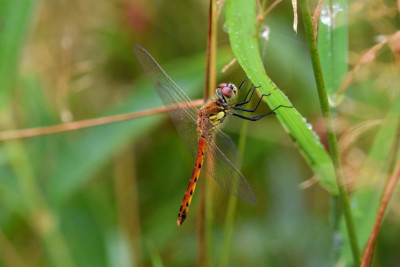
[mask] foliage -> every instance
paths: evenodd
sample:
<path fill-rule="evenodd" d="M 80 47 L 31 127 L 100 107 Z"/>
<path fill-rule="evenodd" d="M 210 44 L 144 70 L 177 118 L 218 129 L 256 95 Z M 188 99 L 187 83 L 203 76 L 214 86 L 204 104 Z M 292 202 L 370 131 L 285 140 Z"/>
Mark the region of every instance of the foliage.
<path fill-rule="evenodd" d="M 190 266 L 197 262 L 197 224 L 199 200 L 195 195 L 189 217 L 181 228 L 176 227 L 176 216 L 194 161 L 181 143 L 172 123 L 160 114 L 133 120 L 62 133 L 5 141 L 0 145 L 0 264 L 6 266 L 121 266 L 143 265 Z M 225 25 L 220 19 L 218 46 L 218 71 L 235 56 L 240 64 L 233 64 L 225 74 L 218 72 L 218 81 L 241 82 L 246 75 L 265 92 L 275 91 L 266 101 L 270 108 L 289 101 L 296 108 L 283 110 L 258 122 L 248 124 L 242 171 L 253 188 L 258 201 L 255 207 L 238 201 L 233 222 L 231 247 L 226 248 L 224 222 L 230 197 L 211 182 L 212 217 L 213 233 L 209 251 L 211 264 L 221 263 L 220 251 L 228 251 L 228 266 L 330 266 L 340 262 L 350 266 L 352 261 L 345 228 L 337 210 L 335 199 L 325 188 L 335 191 L 328 153 L 318 143 L 307 125 L 312 125 L 322 144 L 327 145 L 310 59 L 301 23 L 297 34 L 292 31 L 293 12 L 289 1 L 282 1 L 259 22 L 242 20 L 239 13 L 246 10 L 236 8 L 226 1 Z M 133 53 L 133 43 L 139 43 L 149 50 L 165 70 L 192 99 L 200 98 L 203 88 L 208 8 L 204 1 L 98 1 L 25 1 L 1 0 L 0 5 L 0 101 L 2 130 L 32 128 L 153 108 L 162 105 L 155 92 L 145 80 Z M 340 23 L 336 25 L 319 24 L 318 44 L 325 80 L 337 124 L 342 162 L 361 251 L 367 242 L 385 182 L 398 158 L 398 147 L 393 146 L 399 137 L 399 45 L 395 38 L 390 39 L 370 56 L 367 64 L 359 60 L 385 35 L 393 35 L 399 22 L 399 11 L 395 2 L 339 1 L 325 1 L 320 21 L 329 21 L 338 14 Z M 398 201 L 394 197 L 382 227 L 375 257 L 376 265 L 391 266 L 398 261 L 399 220 Z M 232 118 L 224 130 L 236 140 L 240 138 L 241 121 Z M 304 182 L 309 183 L 316 172 L 322 182 L 304 189 Z M 250 0 L 250 11 L 263 12 L 271 3 L 254 6 Z M 269 39 L 258 38 L 258 28 L 270 30 Z M 251 28 L 253 39 L 249 40 L 241 30 L 254 26 L 259 23 L 257 28 Z M 340 92 L 345 73 L 352 73 L 348 85 Z M 259 62 L 257 45 L 265 56 L 263 62 Z M 328 12 L 333 6 L 338 9 L 336 14 Z M 268 76 L 263 74 L 262 63 Z"/>

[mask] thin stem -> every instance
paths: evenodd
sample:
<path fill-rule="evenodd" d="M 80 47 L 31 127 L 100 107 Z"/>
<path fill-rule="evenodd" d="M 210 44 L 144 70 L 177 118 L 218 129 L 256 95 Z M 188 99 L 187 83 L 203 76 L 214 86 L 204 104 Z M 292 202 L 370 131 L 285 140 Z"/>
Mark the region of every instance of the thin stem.
<path fill-rule="evenodd" d="M 380 226 L 382 222 L 384 214 L 391 196 L 392 196 L 395 188 L 398 183 L 399 178 L 400 174 L 400 161 L 395 172 L 394 170 L 396 166 L 396 160 L 398 152 L 400 141 L 400 122 L 399 120 L 397 127 L 396 133 L 392 147 L 389 160 L 388 169 L 388 175 L 388 179 L 385 185 L 385 188 L 377 214 L 374 225 L 372 230 L 366 247 L 364 252 L 361 266 L 365 267 L 370 266 L 370 264 L 374 250 L 375 245 L 379 232 Z M 393 174 L 390 178 L 389 176 L 392 172 Z"/>
<path fill-rule="evenodd" d="M 370 264 L 375 245 L 379 232 L 380 227 L 383 219 L 384 214 L 386 210 L 391 197 L 392 196 L 400 177 L 400 162 L 399 162 L 396 169 L 386 186 L 381 202 L 380 206 L 378 210 L 375 222 L 364 253 L 361 266 L 366 267 L 370 266 Z"/>
<path fill-rule="evenodd" d="M 210 40 L 211 44 L 210 49 L 210 63 L 209 76 L 210 76 L 208 88 L 209 92 L 208 96 L 211 96 L 215 94 L 216 80 L 216 67 L 217 45 L 217 37 L 218 15 L 217 9 L 218 9 L 216 0 L 212 0 L 211 3 L 212 12 L 211 19 L 211 31 Z M 208 183 L 209 186 L 205 189 L 209 189 L 206 193 L 207 198 L 206 201 L 206 234 L 208 253 L 209 262 L 211 267 L 213 260 L 213 246 L 214 242 L 213 233 L 214 217 L 213 215 L 214 209 L 212 197 L 214 189 L 213 184 Z M 208 178 L 208 182 L 212 181 Z"/>
<path fill-rule="evenodd" d="M 214 245 L 213 238 L 214 214 L 213 211 L 214 209 L 213 200 L 214 184 L 211 177 L 210 177 L 207 173 L 205 181 L 206 187 L 205 193 L 206 192 L 205 206 L 206 208 L 205 213 L 206 217 L 205 228 L 206 239 L 206 243 L 208 262 L 207 266 L 212 266 L 213 260 L 213 243 Z"/>
<path fill-rule="evenodd" d="M 198 228 L 198 254 L 197 252 L 198 260 L 198 266 L 202 267 L 204 266 L 208 266 L 207 247 L 206 243 L 205 224 L 205 201 L 206 181 L 202 181 L 199 185 L 200 188 L 199 193 L 199 207 Z"/>
<path fill-rule="evenodd" d="M 325 123 L 327 134 L 327 138 L 332 159 L 335 170 L 335 174 L 339 191 L 339 196 L 342 206 L 352 253 L 355 267 L 360 265 L 360 252 L 353 219 L 349 202 L 345 186 L 337 140 L 334 126 L 334 122 L 330 108 L 326 89 L 323 77 L 322 69 L 315 39 L 314 40 L 313 26 L 308 4 L 308 0 L 299 0 L 302 12 L 306 35 L 313 67 L 314 75 L 316 82 L 320 104 Z"/>
<path fill-rule="evenodd" d="M 217 35 L 218 31 L 217 30 L 218 25 L 217 2 L 216 0 L 212 0 L 212 12 L 211 23 L 212 21 L 211 28 L 211 33 L 210 60 L 210 67 L 209 72 L 210 70 L 210 77 L 208 87 L 209 91 L 209 95 L 207 96 L 211 96 L 215 94 L 216 80 L 217 80 L 216 76 L 217 70 L 216 64 L 217 60 Z"/>
<path fill-rule="evenodd" d="M 164 113 L 172 109 L 179 108 L 181 107 L 178 104 L 177 106 L 153 108 L 151 109 L 128 113 L 115 115 L 104 117 L 73 122 L 50 126 L 31 128 L 24 129 L 18 130 L 12 130 L 4 131 L 0 132 L 0 141 L 25 138 L 58 133 L 76 130 L 96 126 L 118 122 L 141 117 Z M 204 104 L 204 99 L 199 99 L 191 102 L 191 104 L 195 106 L 199 106 Z"/>
<path fill-rule="evenodd" d="M 129 253 L 133 255 L 132 260 L 132 265 L 140 267 L 144 266 L 143 259 L 142 238 L 141 234 L 142 232 L 140 222 L 139 192 L 135 164 L 135 153 L 131 146 L 126 146 L 122 151 L 115 156 L 113 160 L 114 170 L 113 178 L 117 211 L 118 215 L 118 221 L 120 226 L 121 236 L 125 236 L 127 241 Z"/>
<path fill-rule="evenodd" d="M 210 89 L 209 91 L 210 77 L 210 68 L 211 60 L 210 62 L 211 49 L 211 45 L 212 25 L 212 15 L 213 11 L 212 6 L 212 0 L 210 0 L 209 4 L 209 8 L 208 27 L 208 36 L 207 41 L 206 60 L 205 79 L 205 81 L 204 92 L 203 97 L 206 102 L 209 97 Z"/>
<path fill-rule="evenodd" d="M 222 249 L 219 266 L 223 267 L 225 266 L 229 266 L 229 255 L 231 250 L 232 238 L 233 229 L 234 223 L 235 212 L 237 203 L 237 198 L 231 195 L 229 199 L 228 207 L 226 215 L 224 231 L 224 237 L 222 245 Z M 246 138 L 248 125 L 248 121 L 242 119 L 242 125 L 240 133 L 239 144 L 239 151 L 242 156 L 244 153 Z"/>
<path fill-rule="evenodd" d="M 217 13 L 217 5 L 216 0 L 210 0 L 209 5 L 208 33 L 207 45 L 206 60 L 205 80 L 204 95 L 204 101 L 208 101 L 209 97 L 213 95 L 213 91 L 216 84 L 216 65 L 217 31 L 218 14 Z"/>
<path fill-rule="evenodd" d="M 223 239 L 221 256 L 220 257 L 220 262 L 219 266 L 223 267 L 228 266 L 229 266 L 229 262 L 232 240 L 232 236 L 234 224 L 234 220 L 237 203 L 237 199 L 234 195 L 230 195 L 226 214 Z"/>
<path fill-rule="evenodd" d="M 209 266 L 212 249 L 212 207 L 210 199 L 211 192 L 205 192 L 211 189 L 204 180 L 200 185 L 200 204 L 198 225 L 199 223 L 198 232 L 199 237 L 198 240 L 199 244 L 198 249 L 198 262 L 199 266 Z M 204 93 L 204 102 L 206 102 L 213 93 L 213 89 L 216 83 L 216 51 L 217 29 L 217 23 L 218 19 L 217 10 L 217 5 L 216 0 L 210 0 L 209 5 L 208 36 L 207 43 L 205 84 Z M 208 197 L 208 201 L 206 200 L 206 196 Z"/>

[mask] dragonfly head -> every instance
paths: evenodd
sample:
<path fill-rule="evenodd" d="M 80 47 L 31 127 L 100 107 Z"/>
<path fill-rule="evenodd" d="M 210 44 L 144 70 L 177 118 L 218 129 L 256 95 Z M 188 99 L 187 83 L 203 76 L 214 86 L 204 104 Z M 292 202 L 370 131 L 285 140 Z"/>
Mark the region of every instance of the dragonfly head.
<path fill-rule="evenodd" d="M 216 91 L 216 93 L 219 99 L 228 105 L 231 105 L 236 103 L 238 95 L 238 91 L 236 86 L 232 83 L 221 83 L 217 86 Z"/>

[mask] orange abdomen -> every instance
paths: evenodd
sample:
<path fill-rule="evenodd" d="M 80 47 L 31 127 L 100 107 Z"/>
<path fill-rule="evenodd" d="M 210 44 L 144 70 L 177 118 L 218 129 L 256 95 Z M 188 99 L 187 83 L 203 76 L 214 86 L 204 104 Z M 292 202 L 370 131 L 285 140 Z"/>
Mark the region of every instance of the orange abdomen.
<path fill-rule="evenodd" d="M 198 146 L 198 152 L 196 162 L 189 183 L 182 201 L 178 215 L 177 224 L 179 226 L 183 223 L 186 218 L 195 189 L 200 173 L 204 161 L 204 157 L 206 152 L 206 142 L 204 138 L 200 136 Z"/>

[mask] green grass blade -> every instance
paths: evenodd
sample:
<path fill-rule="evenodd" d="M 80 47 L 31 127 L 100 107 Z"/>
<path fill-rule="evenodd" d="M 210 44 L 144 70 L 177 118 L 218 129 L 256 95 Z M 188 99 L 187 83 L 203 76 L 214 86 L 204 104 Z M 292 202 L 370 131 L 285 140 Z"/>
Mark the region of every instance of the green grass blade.
<path fill-rule="evenodd" d="M 19 1 L 10 0 L 6 1 L 0 1 L 0 109 L 7 105 L 14 87 L 17 76 L 16 74 L 18 69 L 19 61 L 23 45 L 28 32 L 28 28 L 34 9 L 36 1 L 24 0 Z"/>
<path fill-rule="evenodd" d="M 347 73 L 348 69 L 348 35 L 347 0 L 327 0 L 329 1 L 324 1 L 319 23 L 318 28 L 318 48 L 326 89 L 331 100 L 338 90 L 343 79 Z"/>
<path fill-rule="evenodd" d="M 152 266 L 157 267 L 163 267 L 164 265 L 161 257 L 158 252 L 156 247 L 152 241 L 148 240 L 146 243 L 147 250 L 149 251 L 151 263 L 152 263 Z"/>
<path fill-rule="evenodd" d="M 338 199 L 340 200 L 348 232 L 349 240 L 351 245 L 354 263 L 355 266 L 359 266 L 360 262 L 360 254 L 358 242 L 355 230 L 355 226 L 347 193 L 340 156 L 339 151 L 338 141 L 334 119 L 330 107 L 328 93 L 326 89 L 317 44 L 314 37 L 314 29 L 311 15 L 309 9 L 309 5 L 308 0 L 300 0 L 300 5 L 302 13 L 305 31 L 305 34 L 309 49 L 314 72 L 315 79 L 322 113 L 325 120 L 324 124 L 327 131 L 326 135 L 335 171 L 336 180 L 338 185 L 339 195 Z"/>
<path fill-rule="evenodd" d="M 24 119 L 24 128 L 46 126 L 53 125 L 59 122 L 57 115 L 51 107 L 51 105 L 46 97 L 44 90 L 37 76 L 35 75 L 26 75 L 28 76 L 21 77 L 18 86 L 18 94 L 21 107 L 23 110 L 25 118 Z"/>
<path fill-rule="evenodd" d="M 226 213 L 224 228 L 224 233 L 222 247 L 222 252 L 220 253 L 220 257 L 219 266 L 224 267 L 229 265 L 230 253 L 232 249 L 232 244 L 234 224 L 235 214 L 238 199 L 231 195 L 229 198 L 228 207 Z M 246 143 L 246 137 L 248 129 L 248 121 L 243 120 L 241 127 L 238 148 L 241 155 L 245 155 L 244 154 Z"/>
<path fill-rule="evenodd" d="M 368 181 L 368 188 L 364 185 L 362 189 L 356 191 L 353 195 L 351 200 L 352 204 L 352 211 L 357 229 L 356 229 L 361 248 L 364 248 L 367 242 L 373 226 L 384 188 L 385 180 L 388 170 L 392 148 L 393 143 L 399 123 L 400 105 L 400 97 L 397 97 L 385 119 L 384 123 L 381 127 L 369 152 L 368 157 L 363 165 L 359 176 L 355 181 Z M 345 238 L 342 255 L 349 264 L 351 261 L 351 253 L 349 243 Z M 344 223 L 342 223 L 341 231 L 343 236 L 347 236 L 344 228 Z M 375 185 L 371 187 L 371 183 Z"/>
<path fill-rule="evenodd" d="M 290 106 L 292 105 L 288 99 L 283 93 L 269 78 L 266 74 L 259 53 L 258 40 L 255 22 L 256 18 L 254 1 L 229 0 L 226 4 L 226 24 L 233 52 L 243 69 L 254 84 L 262 87 L 258 90 L 264 94 L 272 93 L 271 96 L 264 98 L 271 109 L 283 105 Z M 337 187 L 332 162 L 330 157 L 321 144 L 319 138 L 298 111 L 294 108 L 279 108 L 276 113 L 279 121 L 297 143 L 300 151 L 310 166 L 318 176 L 320 184 L 326 189 L 332 193 L 337 193 Z"/>
<path fill-rule="evenodd" d="M 69 250 L 58 226 L 55 222 L 54 215 L 47 205 L 39 187 L 38 178 L 34 173 L 34 168 L 30 159 L 28 151 L 25 145 L 19 140 L 13 140 L 11 141 L 7 141 L 4 146 L 10 160 L 9 164 L 13 169 L 20 188 L 21 194 L 26 206 L 27 213 L 23 214 L 25 220 L 30 223 L 32 228 L 36 231 L 36 233 L 41 239 L 52 266 L 73 266 L 73 264 Z M 47 220 L 47 228 L 44 228 L 43 222 L 39 219 L 38 214 Z M 24 206 L 20 206 L 20 208 L 25 208 Z"/>

